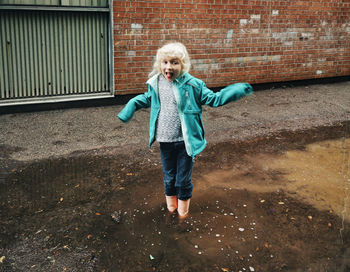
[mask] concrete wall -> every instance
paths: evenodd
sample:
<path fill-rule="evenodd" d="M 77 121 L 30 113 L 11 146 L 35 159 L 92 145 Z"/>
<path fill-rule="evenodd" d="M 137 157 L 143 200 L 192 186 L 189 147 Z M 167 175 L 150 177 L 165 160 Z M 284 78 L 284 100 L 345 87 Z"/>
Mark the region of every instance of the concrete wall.
<path fill-rule="evenodd" d="M 205 81 L 209 87 L 225 86 L 235 82 L 261 83 L 350 75 L 350 2 L 346 0 L 274 0 L 264 1 L 242 0 L 184 0 L 172 1 L 164 0 L 134 1 L 113 0 L 114 70 L 116 94 L 144 92 L 148 73 L 151 71 L 153 59 L 157 49 L 168 41 L 181 41 L 188 47 L 192 62 L 191 74 Z"/>

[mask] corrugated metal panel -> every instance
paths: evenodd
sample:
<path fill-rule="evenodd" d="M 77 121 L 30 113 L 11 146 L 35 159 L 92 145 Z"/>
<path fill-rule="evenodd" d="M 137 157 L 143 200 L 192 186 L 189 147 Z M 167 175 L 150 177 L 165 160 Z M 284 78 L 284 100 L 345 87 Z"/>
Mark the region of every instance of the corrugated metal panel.
<path fill-rule="evenodd" d="M 82 6 L 103 7 L 108 7 L 108 0 L 0 0 L 0 5 L 4 4 L 5 5 L 43 5 L 68 6 Z"/>
<path fill-rule="evenodd" d="M 61 5 L 64 6 L 90 6 L 107 7 L 108 5 L 108 0 L 61 0 Z"/>
<path fill-rule="evenodd" d="M 96 12 L 92 13 L 27 11 L 0 11 L 0 101 L 6 99 L 53 96 L 75 94 L 87 94 L 105 92 L 109 92 L 108 45 L 108 14 Z"/>

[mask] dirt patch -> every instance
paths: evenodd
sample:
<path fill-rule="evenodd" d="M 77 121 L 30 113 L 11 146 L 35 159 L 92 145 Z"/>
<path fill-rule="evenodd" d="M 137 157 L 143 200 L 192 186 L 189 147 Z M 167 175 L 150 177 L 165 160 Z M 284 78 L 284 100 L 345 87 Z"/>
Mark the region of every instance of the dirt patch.
<path fill-rule="evenodd" d="M 16 147 L 8 145 L 1 144 L 0 147 L 0 159 L 9 158 L 11 154 L 16 152 L 23 151 L 24 149 L 20 147 Z"/>
<path fill-rule="evenodd" d="M 299 187 L 287 187 L 293 173 L 285 168 L 294 153 L 309 159 L 310 144 L 315 143 L 324 148 L 332 146 L 323 140 L 341 139 L 346 127 L 341 125 L 322 129 L 298 132 L 282 132 L 265 138 L 259 137 L 242 142 L 228 142 L 209 146 L 197 159 L 194 171 L 194 196 L 191 202 L 191 216 L 181 224 L 166 212 L 161 171 L 158 154 L 141 150 L 130 156 L 101 151 L 79 152 L 67 157 L 47 159 L 16 166 L 4 176 L 0 198 L 1 239 L 0 246 L 0 271 L 311 271 L 348 271 L 350 253 L 346 246 L 350 243 L 349 223 L 340 216 L 336 209 L 327 209 L 307 201 L 298 195 Z M 293 168 L 300 172 L 303 164 Z M 321 160 L 314 160 L 317 165 Z M 308 164 L 305 169 L 312 169 Z"/>

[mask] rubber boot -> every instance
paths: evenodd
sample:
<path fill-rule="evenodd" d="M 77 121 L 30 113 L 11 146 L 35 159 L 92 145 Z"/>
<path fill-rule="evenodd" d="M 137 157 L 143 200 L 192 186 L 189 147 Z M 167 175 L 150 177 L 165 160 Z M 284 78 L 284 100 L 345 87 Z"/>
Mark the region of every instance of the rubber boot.
<path fill-rule="evenodd" d="M 167 208 L 170 213 L 173 213 L 178 207 L 178 201 L 177 196 L 166 196 L 166 200 Z"/>
<path fill-rule="evenodd" d="M 182 220 L 186 218 L 188 216 L 190 203 L 190 199 L 186 199 L 188 200 L 178 200 L 178 215 L 180 220 Z"/>

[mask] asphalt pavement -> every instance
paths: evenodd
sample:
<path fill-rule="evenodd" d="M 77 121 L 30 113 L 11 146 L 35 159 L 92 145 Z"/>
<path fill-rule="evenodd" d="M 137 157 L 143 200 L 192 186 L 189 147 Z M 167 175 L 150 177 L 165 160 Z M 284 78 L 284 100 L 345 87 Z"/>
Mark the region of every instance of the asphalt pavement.
<path fill-rule="evenodd" d="M 49 107 L 45 110 L 22 112 L 6 112 L 6 109 L 2 109 L 0 117 L 0 159 L 5 160 L 23 161 L 38 160 L 55 156 L 65 156 L 77 152 L 93 151 L 97 152 L 130 153 L 140 149 L 148 149 L 148 127 L 149 109 L 139 110 L 128 124 L 123 124 L 116 116 L 123 107 L 123 103 L 104 105 L 99 104 L 82 107 L 55 109 Z M 289 84 L 257 90 L 252 95 L 219 108 L 203 107 L 203 120 L 206 132 L 206 137 L 209 144 L 228 141 L 249 139 L 257 136 L 263 136 L 280 131 L 293 131 L 325 126 L 331 126 L 350 120 L 350 81 L 343 80 L 331 83 L 307 84 L 297 86 Z"/>

